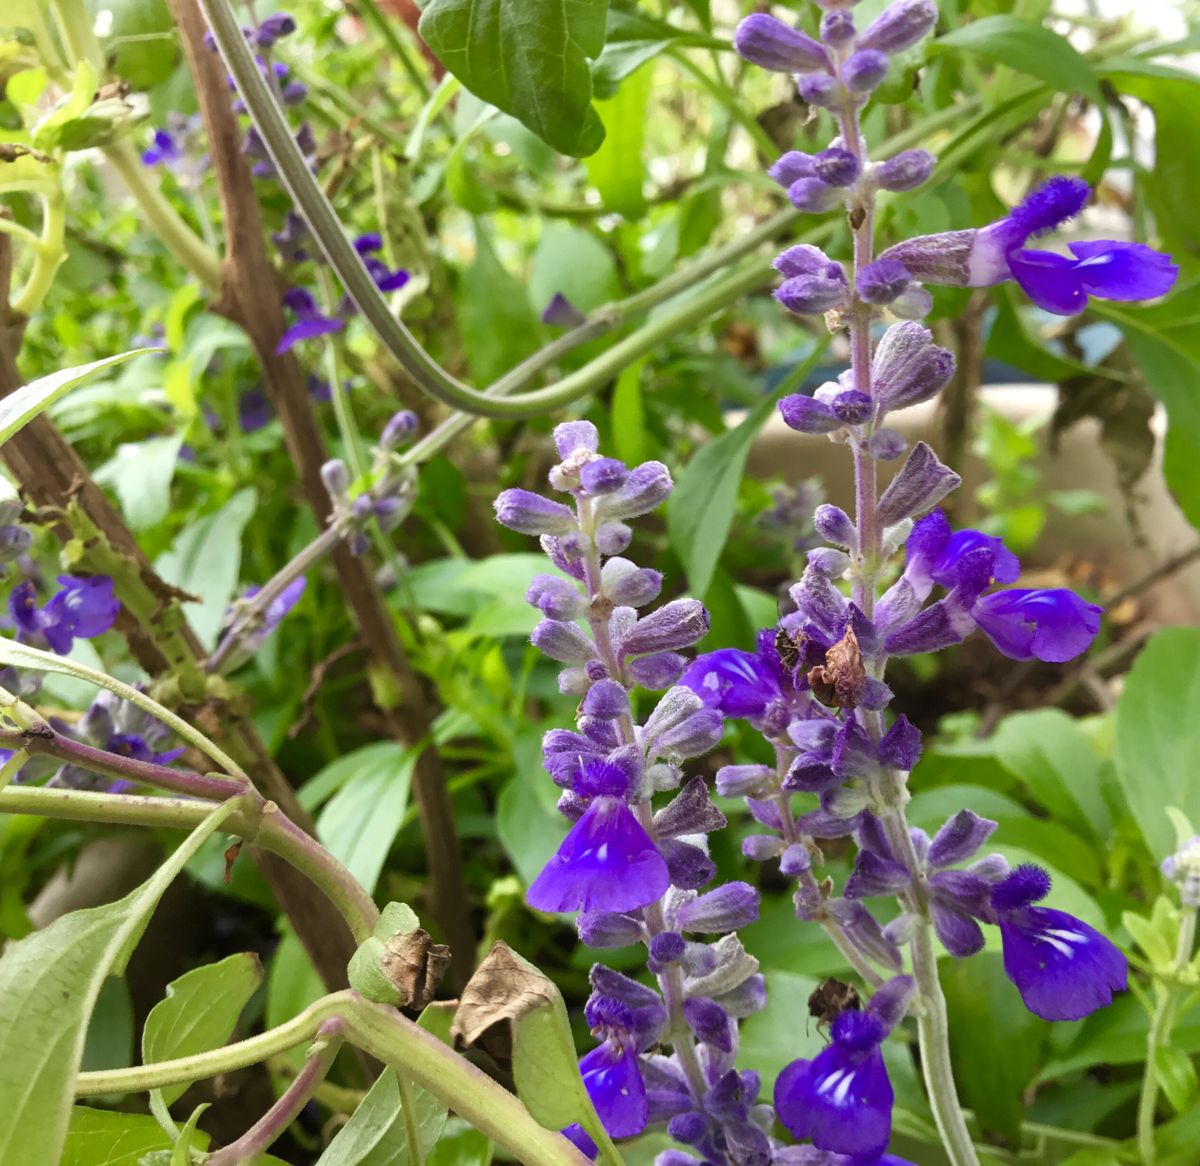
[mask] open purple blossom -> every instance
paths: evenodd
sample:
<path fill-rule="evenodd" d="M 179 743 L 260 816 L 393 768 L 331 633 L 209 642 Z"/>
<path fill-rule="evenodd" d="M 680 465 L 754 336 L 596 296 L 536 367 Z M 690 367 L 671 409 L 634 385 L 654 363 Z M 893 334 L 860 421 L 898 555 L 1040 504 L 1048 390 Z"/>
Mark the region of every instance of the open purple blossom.
<path fill-rule="evenodd" d="M 1071 316 L 1084 310 L 1089 295 L 1117 301 L 1139 301 L 1163 295 L 1173 286 L 1179 270 L 1170 257 L 1139 243 L 1115 241 L 1082 241 L 1069 244 L 1070 256 L 1025 247 L 1029 240 L 1053 230 L 1077 214 L 1086 202 L 1091 189 L 1080 179 L 1059 176 L 1034 189 L 1007 217 L 978 230 L 963 230 L 909 239 L 886 250 L 879 258 L 901 263 L 916 281 L 984 288 L 1013 278 L 1035 304 L 1052 313 Z"/>
<path fill-rule="evenodd" d="M 1050 880 L 1046 872 L 1033 865 L 1019 866 L 990 890 L 990 906 L 1002 933 L 1004 969 L 1018 989 L 1027 1008 L 1047 1020 L 1078 1020 L 1111 1003 L 1114 994 L 1127 988 L 1127 959 L 1111 941 L 1077 918 L 1056 909 L 1033 906 L 1050 892 Z"/>
<path fill-rule="evenodd" d="M 34 584 L 28 579 L 14 587 L 9 599 L 9 612 L 22 642 L 41 647 L 47 647 L 61 655 L 69 655 L 74 639 L 89 639 L 111 629 L 121 606 L 114 595 L 112 579 L 106 576 L 83 577 L 64 575 L 57 577 L 61 587 L 42 608 L 38 607 Z"/>

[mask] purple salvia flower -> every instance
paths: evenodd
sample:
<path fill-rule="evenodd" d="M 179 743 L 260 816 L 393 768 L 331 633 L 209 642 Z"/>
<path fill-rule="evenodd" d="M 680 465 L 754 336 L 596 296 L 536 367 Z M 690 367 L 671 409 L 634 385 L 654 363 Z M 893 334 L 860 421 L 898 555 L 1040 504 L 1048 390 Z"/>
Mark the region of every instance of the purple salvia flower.
<path fill-rule="evenodd" d="M 870 176 L 875 185 L 888 191 L 899 192 L 911 190 L 923 184 L 932 174 L 936 166 L 936 158 L 926 150 L 914 149 L 900 152 L 891 158 L 874 166 L 870 172 Z"/>
<path fill-rule="evenodd" d="M 937 8 L 933 0 L 896 0 L 859 36 L 856 43 L 858 47 L 878 50 L 887 54 L 896 54 L 913 46 L 932 30 L 937 20 Z"/>
<path fill-rule="evenodd" d="M 763 13 L 755 13 L 745 18 L 737 27 L 734 37 L 734 46 L 739 55 L 748 61 L 770 71 L 798 74 L 830 69 L 831 63 L 827 50 L 817 41 L 773 17 Z"/>

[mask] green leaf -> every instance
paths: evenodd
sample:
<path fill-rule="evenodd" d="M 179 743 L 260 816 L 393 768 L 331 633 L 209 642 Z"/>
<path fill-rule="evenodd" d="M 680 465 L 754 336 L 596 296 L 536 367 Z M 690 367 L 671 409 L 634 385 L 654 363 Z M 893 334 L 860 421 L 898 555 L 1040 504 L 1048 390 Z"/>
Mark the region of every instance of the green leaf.
<path fill-rule="evenodd" d="M 458 325 L 473 375 L 480 383 L 490 383 L 527 356 L 537 347 L 537 339 L 543 330 L 531 306 L 525 285 L 508 273 L 500 262 L 484 229 L 476 224 L 476 252 L 474 261 L 461 278 L 458 300 Z"/>
<path fill-rule="evenodd" d="M 58 1163 L 65 1142 L 72 1109 L 74 1079 L 80 1064 L 88 1020 L 107 975 L 122 972 L 131 950 L 139 939 L 160 896 L 199 847 L 237 807 L 235 802 L 217 807 L 147 882 L 116 903 L 65 914 L 45 928 L 11 946 L 0 961 L 0 1093 L 7 1101 L 0 1109 L 0 1163 Z"/>
<path fill-rule="evenodd" d="M 1154 966 L 1165 968 L 1172 964 L 1173 948 L 1167 937 L 1146 917 L 1127 910 L 1122 915 L 1122 924 L 1149 959 Z"/>
<path fill-rule="evenodd" d="M 493 1143 L 485 1135 L 461 1119 L 451 1117 L 438 1142 L 425 1162 L 425 1166 L 490 1166 L 494 1153 Z"/>
<path fill-rule="evenodd" d="M 599 192 L 606 208 L 629 219 L 639 218 L 645 211 L 647 206 L 643 190 L 645 171 L 643 157 L 648 105 L 654 68 L 648 67 L 637 71 L 623 82 L 610 99 L 596 103 L 606 131 L 605 141 L 597 151 L 587 159 L 586 168 L 589 181 Z"/>
<path fill-rule="evenodd" d="M 180 432 L 174 435 L 155 437 L 136 443 L 122 443 L 112 458 L 95 472 L 94 477 L 98 483 L 113 486 L 126 519 L 133 530 L 142 531 L 161 521 L 170 510 L 170 488 L 185 433 Z"/>
<path fill-rule="evenodd" d="M 800 1057 L 811 1058 L 827 1043 L 808 1013 L 808 998 L 819 983 L 817 979 L 774 969 L 769 976 L 770 988 L 765 1009 L 742 1022 L 739 1043 L 739 1068 L 753 1070 L 759 1073 L 764 1081 L 773 1081 L 787 1064 Z"/>
<path fill-rule="evenodd" d="M 1089 62 L 1066 38 L 1043 25 L 1030 22 L 1009 14 L 999 14 L 977 20 L 942 37 L 930 45 L 930 53 L 962 50 L 1037 78 L 1061 92 L 1077 92 L 1090 98 L 1098 105 L 1102 103 L 1098 80 Z"/>
<path fill-rule="evenodd" d="M 103 984 L 89 1020 L 85 1045 L 80 1068 L 84 1071 L 96 1071 L 128 1067 L 132 1062 L 134 1039 L 133 1005 L 128 984 L 122 977 L 110 976 Z"/>
<path fill-rule="evenodd" d="M 54 402 L 98 372 L 131 359 L 158 350 L 149 348 L 140 348 L 87 364 L 50 374 L 22 387 L 0 401 L 0 445 Z"/>
<path fill-rule="evenodd" d="M 1200 316 L 1200 283 L 1177 291 L 1168 301 L 1150 308 L 1134 308 L 1103 303 L 1091 305 L 1096 314 L 1120 327 L 1147 388 L 1165 405 L 1168 415 L 1168 429 L 1165 443 L 1163 469 L 1169 489 L 1191 524 L 1200 528 L 1200 394 L 1194 392 L 1200 366 L 1200 340 L 1194 323 Z"/>
<path fill-rule="evenodd" d="M 1024 1113 L 1023 1094 L 1040 1062 L 1040 1051 L 1051 1026 L 1028 1011 L 1005 974 L 1000 953 L 982 952 L 967 960 L 941 960 L 939 969 L 949 1011 L 951 1057 L 963 1102 L 974 1110 L 982 1129 L 1016 1143 Z"/>
<path fill-rule="evenodd" d="M 170 1152 L 171 1140 L 154 1118 L 146 1115 L 121 1113 L 78 1105 L 73 1108 L 59 1166 L 141 1166 L 144 1156 L 155 1151 Z M 201 1149 L 207 1149 L 208 1137 L 201 1133 L 196 1135 L 195 1145 Z"/>
<path fill-rule="evenodd" d="M 702 48 L 727 50 L 731 47 L 728 41 L 691 32 L 651 16 L 633 0 L 612 0 L 609 6 L 606 39 L 603 51 L 593 66 L 592 79 L 597 97 L 609 98 L 622 80 L 628 78 L 645 63 L 668 48 L 679 45 Z"/>
<path fill-rule="evenodd" d="M 536 135 L 562 153 L 582 157 L 595 151 L 603 140 L 604 130 L 591 104 L 592 84 L 588 61 L 599 56 L 604 46 L 607 0 L 430 0 L 420 17 L 419 34 L 447 68 L 471 92 L 517 118 Z"/>
<path fill-rule="evenodd" d="M 395 742 L 380 742 L 356 751 L 349 757 L 357 757 L 359 762 L 325 806 L 316 822 L 317 837 L 343 863 L 368 892 L 373 890 L 406 813 L 413 769 L 421 748 L 406 748 Z"/>
<path fill-rule="evenodd" d="M 681 474 L 670 499 L 667 518 L 668 532 L 672 546 L 683 563 L 691 592 L 703 596 L 711 582 L 735 514 L 738 490 L 750 448 L 775 406 L 776 400 L 772 395 L 756 403 L 739 424 L 702 447 L 694 454 Z"/>
<path fill-rule="evenodd" d="M 448 1113 L 446 1103 L 408 1080 L 402 1088 L 396 1072 L 384 1071 L 319 1159 L 317 1166 L 405 1166 L 418 1162 L 429 1164 L 430 1154 L 439 1144 Z M 432 1004 L 423 1011 L 418 1023 L 440 1037 L 445 1010 Z M 419 1145 L 417 1155 L 410 1154 L 409 1124 L 416 1132 Z M 405 1118 L 405 1098 L 412 1107 L 408 1122 Z"/>
<path fill-rule="evenodd" d="M 242 533 L 254 514 L 257 504 L 257 491 L 251 487 L 239 491 L 219 510 L 196 521 L 181 534 L 171 549 L 159 557 L 155 564 L 158 574 L 168 582 L 200 598 L 200 603 L 185 606 L 189 621 L 197 637 L 206 648 L 214 646 L 240 577 Z"/>
<path fill-rule="evenodd" d="M 611 401 L 611 425 L 616 456 L 629 465 L 637 465 L 646 459 L 645 408 L 640 379 L 647 359 L 643 358 L 624 368 L 618 377 Z"/>
<path fill-rule="evenodd" d="M 1100 840 L 1106 839 L 1112 825 L 1101 792 L 1099 778 L 1101 761 L 1084 733 L 1069 716 L 1056 708 L 1017 713 L 1005 718 L 992 738 L 997 757 L 1006 768 L 1020 779 L 1032 798 L 1049 810 L 1056 820 L 1064 820 Z"/>
<path fill-rule="evenodd" d="M 621 291 L 615 264 L 610 250 L 591 232 L 563 225 L 551 225 L 544 231 L 532 259 L 529 282 L 529 294 L 534 305 L 543 310 L 556 293 L 564 296 L 579 310 L 586 313 L 603 304 L 619 298 Z"/>
<path fill-rule="evenodd" d="M 1160 630 L 1148 641 L 1127 677 L 1116 714 L 1116 773 L 1132 814 L 1156 863 L 1175 850 L 1175 830 L 1164 809 L 1173 805 L 1194 821 L 1200 818 L 1200 783 L 1195 780 L 1200 767 L 1200 629 L 1179 627 Z"/>
<path fill-rule="evenodd" d="M 92 0 L 88 7 L 95 11 L 106 10 L 111 13 L 111 30 L 105 47 L 112 52 L 112 73 L 128 83 L 136 90 L 147 90 L 170 76 L 179 62 L 179 41 L 166 0 Z"/>
<path fill-rule="evenodd" d="M 252 953 L 238 953 L 218 962 L 193 969 L 169 984 L 165 996 L 147 1015 L 142 1036 L 142 1059 L 147 1063 L 189 1056 L 220 1047 L 228 1041 L 246 1004 L 262 982 L 262 968 L 258 956 Z M 176 1084 L 156 1090 L 165 1106 L 169 1106 L 187 1090 L 187 1084 Z"/>
<path fill-rule="evenodd" d="M 1165 1096 L 1177 1113 L 1183 1113 L 1187 1108 L 1198 1087 L 1197 1073 L 1190 1056 L 1181 1049 L 1166 1045 L 1155 1050 L 1154 1071 Z"/>

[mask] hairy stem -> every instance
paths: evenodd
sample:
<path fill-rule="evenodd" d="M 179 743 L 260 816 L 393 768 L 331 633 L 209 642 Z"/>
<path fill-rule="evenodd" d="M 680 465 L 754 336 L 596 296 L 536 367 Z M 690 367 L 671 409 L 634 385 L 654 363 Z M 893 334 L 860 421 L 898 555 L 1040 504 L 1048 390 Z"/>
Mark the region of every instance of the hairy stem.
<path fill-rule="evenodd" d="M 1180 996 L 1179 986 L 1174 980 L 1164 979 L 1156 983 L 1156 1003 L 1147 1038 L 1147 1054 L 1137 1113 L 1137 1133 L 1136 1137 L 1140 1160 L 1144 1166 L 1154 1166 L 1157 1159 L 1155 1140 L 1155 1119 L 1159 1086 L 1156 1062 L 1159 1050 L 1168 1046 Z M 1170 971 L 1174 974 L 1181 972 L 1191 961 L 1197 933 L 1197 908 L 1185 908 L 1181 911 L 1180 926 L 1176 949 Z"/>

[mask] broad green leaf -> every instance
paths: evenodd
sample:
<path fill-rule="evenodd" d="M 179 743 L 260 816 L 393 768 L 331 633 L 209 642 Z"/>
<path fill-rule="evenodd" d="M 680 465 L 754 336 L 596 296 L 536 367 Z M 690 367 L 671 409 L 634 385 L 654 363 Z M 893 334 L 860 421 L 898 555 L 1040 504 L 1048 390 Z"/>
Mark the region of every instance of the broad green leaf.
<path fill-rule="evenodd" d="M 641 216 L 646 208 L 643 186 L 645 175 L 643 156 L 648 106 L 654 67 L 649 66 L 636 71 L 623 82 L 611 98 L 596 104 L 606 131 L 605 143 L 586 161 L 587 178 L 599 192 L 606 208 L 629 219 Z"/>
<path fill-rule="evenodd" d="M 708 589 L 730 529 L 736 509 L 737 494 L 750 448 L 775 406 L 774 396 L 759 401 L 736 426 L 700 448 L 693 456 L 681 474 L 669 502 L 667 525 L 672 546 L 684 565 L 690 590 L 702 596 Z"/>
<path fill-rule="evenodd" d="M 1122 914 L 1122 923 L 1153 965 L 1165 968 L 1170 965 L 1173 955 L 1172 942 L 1145 916 L 1129 911 Z"/>
<path fill-rule="evenodd" d="M 94 1071 L 123 1068 L 131 1065 L 135 1045 L 134 1032 L 133 1005 L 128 984 L 122 977 L 110 976 L 104 982 L 89 1020 L 85 1045 L 80 1067 L 82 1071 Z"/>
<path fill-rule="evenodd" d="M 317 837 L 332 853 L 340 859 L 368 892 L 373 890 L 407 811 L 413 769 L 420 749 L 406 748 L 394 742 L 381 742 L 356 751 L 362 761 L 326 804 L 316 822 Z"/>
<path fill-rule="evenodd" d="M 419 1161 L 428 1165 L 431 1153 L 438 1144 L 447 1120 L 447 1105 L 436 1097 L 411 1081 L 404 1082 L 403 1093 L 396 1072 L 386 1070 L 376 1081 L 363 1100 L 323 1153 L 316 1166 L 408 1166 Z M 445 1009 L 432 1004 L 423 1011 L 418 1023 L 443 1039 Z M 415 1129 L 419 1146 L 417 1156 L 410 1153 L 409 1124 Z M 404 1107 L 406 1097 L 412 1109 L 406 1122 Z M 468 1157 L 467 1162 L 488 1160 Z"/>
<path fill-rule="evenodd" d="M 0 443 L 6 441 L 32 419 L 61 397 L 100 371 L 156 350 L 148 348 L 141 348 L 76 367 L 50 374 L 22 387 L 0 401 Z"/>
<path fill-rule="evenodd" d="M 942 960 L 939 969 L 949 1011 L 951 1056 L 962 1099 L 974 1112 L 985 1132 L 999 1133 L 1007 1139 L 1016 1142 L 1024 1112 L 1023 1094 L 1040 1062 L 1040 1050 L 1051 1026 L 1028 1011 L 1005 974 L 1000 953 L 982 952 L 967 960 Z"/>
<path fill-rule="evenodd" d="M 1194 821 L 1200 818 L 1200 783 L 1195 778 L 1200 769 L 1200 629 L 1179 627 L 1159 630 L 1142 650 L 1127 678 L 1116 713 L 1116 772 L 1132 814 L 1141 831 L 1153 860 L 1160 861 L 1175 850 L 1175 830 L 1164 809 L 1173 805 Z"/>
<path fill-rule="evenodd" d="M 1101 762 L 1085 734 L 1071 718 L 1055 708 L 1014 713 L 1002 722 L 993 737 L 997 757 L 1022 783 L 1032 798 L 1049 810 L 1057 821 L 1066 820 L 1099 840 L 1106 839 L 1112 824 L 1101 793 L 1099 778 Z"/>
<path fill-rule="evenodd" d="M 620 82 L 638 70 L 640 66 L 668 48 L 682 46 L 727 50 L 731 47 L 728 41 L 692 32 L 652 16 L 634 0 L 610 0 L 607 20 L 607 30 L 604 49 L 591 72 L 596 95 L 603 98 L 610 97 Z M 605 125 L 611 133 L 611 127 L 606 120 Z"/>
<path fill-rule="evenodd" d="M 621 293 L 615 265 L 611 252 L 593 233 L 578 228 L 562 225 L 551 225 L 546 228 L 532 258 L 529 282 L 529 295 L 534 306 L 542 311 L 556 294 L 562 294 L 576 308 L 586 313 L 603 304 L 619 298 Z"/>
<path fill-rule="evenodd" d="M 641 380 L 647 358 L 643 358 L 624 368 L 618 377 L 611 401 L 611 426 L 616 456 L 629 465 L 637 465 L 646 459 L 645 409 Z"/>
<path fill-rule="evenodd" d="M 940 38 L 930 45 L 930 53 L 962 50 L 1037 78 L 1062 92 L 1078 92 L 1102 105 L 1098 81 L 1090 63 L 1066 38 L 1043 25 L 1030 22 L 1009 14 L 998 14 L 974 21 Z"/>
<path fill-rule="evenodd" d="M 481 383 L 489 383 L 532 353 L 543 330 L 531 306 L 525 285 L 506 271 L 484 229 L 477 224 L 475 260 L 461 278 L 457 309 L 459 328 L 474 378 Z"/>
<path fill-rule="evenodd" d="M 154 1118 L 147 1115 L 122 1113 L 76 1105 L 70 1115 L 70 1123 L 59 1166 L 140 1166 L 146 1154 L 158 1151 L 170 1153 L 171 1140 Z M 207 1149 L 207 1135 L 198 1133 L 194 1143 L 200 1149 Z"/>
<path fill-rule="evenodd" d="M 216 808 L 148 881 L 117 902 L 64 915 L 45 928 L 11 946 L 0 961 L 0 1093 L 7 1101 L 0 1109 L 0 1163 L 57 1163 L 62 1152 L 72 1108 L 74 1081 L 81 1059 L 88 1020 L 106 976 L 121 973 L 161 895 L 194 853 L 236 807 L 229 803 Z"/>
<path fill-rule="evenodd" d="M 494 1148 L 488 1137 L 459 1118 L 451 1117 L 436 1145 L 426 1159 L 425 1166 L 490 1166 L 494 1153 Z"/>
<path fill-rule="evenodd" d="M 603 139 L 604 130 L 591 104 L 592 86 L 588 60 L 598 58 L 604 45 L 607 0 L 429 0 L 420 18 L 419 34 L 448 69 L 474 94 L 517 118 L 539 137 L 564 154 L 582 156 L 593 153 Z"/>
<path fill-rule="evenodd" d="M 251 487 L 240 490 L 219 510 L 196 521 L 183 532 L 170 550 L 158 558 L 155 569 L 164 580 L 201 599 L 199 603 L 184 605 L 189 621 L 201 643 L 210 648 L 214 646 L 239 580 L 243 531 L 253 516 L 257 505 L 257 491 Z"/>
<path fill-rule="evenodd" d="M 169 77 L 180 62 L 179 40 L 166 0 L 93 0 L 88 6 L 96 10 L 104 9 L 111 13 L 111 32 L 107 47 L 111 46 L 111 65 L 113 74 L 128 82 L 135 90 L 145 91 Z"/>
<path fill-rule="evenodd" d="M 514 738 L 513 774 L 499 794 L 496 817 L 497 835 L 514 868 L 526 885 L 531 884 L 559 846 L 566 832 L 563 818 L 557 811 L 557 793 L 552 784 L 546 781 L 540 758 L 540 733 L 531 725 Z"/>
<path fill-rule="evenodd" d="M 98 469 L 93 476 L 98 483 L 113 486 L 130 527 L 136 531 L 142 531 L 162 520 L 170 510 L 170 488 L 184 436 L 183 431 L 174 435 L 155 437 L 136 443 L 125 443 L 119 446 L 113 458 Z"/>
<path fill-rule="evenodd" d="M 1167 1046 L 1156 1049 L 1154 1061 L 1154 1070 L 1164 1094 L 1177 1113 L 1184 1113 L 1195 1094 L 1199 1083 L 1195 1067 L 1190 1056 L 1180 1048 Z"/>
<path fill-rule="evenodd" d="M 262 966 L 256 954 L 238 953 L 218 962 L 193 969 L 168 985 L 165 996 L 147 1015 L 142 1036 L 142 1062 L 148 1063 L 188 1056 L 220 1047 L 228 1041 L 245 1006 L 262 981 Z M 159 1092 L 165 1105 L 169 1106 L 187 1090 L 186 1083 L 163 1087 Z"/>
<path fill-rule="evenodd" d="M 769 977 L 766 1009 L 742 1021 L 739 1042 L 739 1068 L 757 1071 L 765 1082 L 774 1080 L 785 1066 L 797 1058 L 815 1056 L 824 1046 L 826 1042 L 815 1021 L 809 1017 L 808 998 L 820 982 L 816 979 L 774 969 Z"/>

